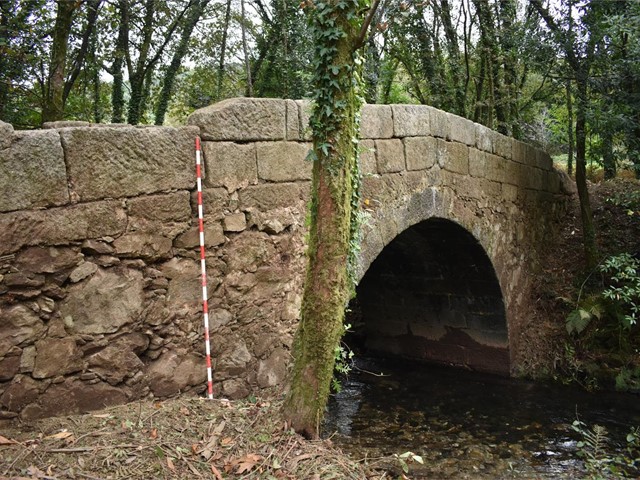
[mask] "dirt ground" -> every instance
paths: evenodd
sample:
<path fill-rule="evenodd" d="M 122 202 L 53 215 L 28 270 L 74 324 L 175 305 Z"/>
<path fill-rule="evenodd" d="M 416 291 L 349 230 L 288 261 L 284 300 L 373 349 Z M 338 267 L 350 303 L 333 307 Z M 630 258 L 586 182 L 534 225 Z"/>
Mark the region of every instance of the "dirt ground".
<path fill-rule="evenodd" d="M 200 398 L 179 398 L 161 402 L 144 401 L 115 407 L 87 414 L 46 419 L 25 423 L 17 421 L 0 423 L 0 479 L 154 479 L 177 478 L 250 479 L 368 479 L 403 478 L 401 466 L 395 458 L 352 459 L 335 447 L 330 440 L 308 441 L 295 434 L 283 424 L 279 414 L 280 402 L 254 399 L 242 401 L 208 400 Z M 565 336 L 563 319 L 578 291 L 577 279 L 584 277 L 579 215 L 576 202 L 564 224 L 559 244 L 544 262 L 539 289 L 540 299 L 548 313 L 547 324 L 558 337 Z M 640 213 L 633 214 L 607 200 L 640 188 L 638 181 L 617 181 L 591 185 L 592 201 L 602 254 L 613 254 L 625 251 L 640 255 Z"/>
<path fill-rule="evenodd" d="M 202 398 L 180 398 L 161 402 L 138 402 L 81 415 L 44 419 L 32 422 L 0 425 L 0 479 L 158 479 L 181 478 L 236 479 L 340 479 L 390 478 L 387 471 L 394 468 L 392 459 L 356 460 L 350 458 L 333 446 L 331 440 L 307 441 L 286 428 L 279 416 L 280 402 L 207 400 Z"/>

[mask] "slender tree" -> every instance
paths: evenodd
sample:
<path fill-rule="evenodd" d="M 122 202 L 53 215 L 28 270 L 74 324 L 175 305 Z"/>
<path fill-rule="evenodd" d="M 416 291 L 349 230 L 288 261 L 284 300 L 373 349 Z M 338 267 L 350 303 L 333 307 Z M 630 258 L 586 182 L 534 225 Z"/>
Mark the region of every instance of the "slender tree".
<path fill-rule="evenodd" d="M 308 437 L 317 437 L 330 389 L 335 359 L 334 355 L 343 331 L 344 311 L 352 289 L 349 265 L 353 265 L 355 254 L 353 246 L 358 229 L 356 220 L 359 200 L 359 177 L 357 157 L 358 118 L 362 99 L 359 92 L 360 74 L 358 49 L 365 43 L 367 30 L 377 6 L 376 2 L 365 17 L 363 12 L 368 5 L 367 0 L 329 0 L 315 3 L 307 2 L 315 48 L 314 69 L 315 107 L 310 121 L 313 134 L 313 169 L 311 215 L 308 252 L 308 262 L 300 322 L 293 346 L 294 364 L 290 391 L 284 405 L 284 416 L 295 430 Z"/>
<path fill-rule="evenodd" d="M 598 260 L 598 251 L 596 241 L 596 235 L 589 195 L 586 180 L 586 153 L 588 94 L 588 84 L 596 39 L 594 35 L 589 36 L 583 49 L 578 43 L 575 36 L 556 21 L 540 0 L 530 0 L 531 4 L 536 10 L 555 37 L 558 44 L 562 49 L 568 64 L 573 74 L 576 86 L 576 125 L 575 130 L 576 152 L 575 166 L 576 172 L 576 184 L 579 196 L 585 255 L 587 266 L 594 268 Z M 569 10 L 569 16 L 573 12 Z"/>
<path fill-rule="evenodd" d="M 42 121 L 45 122 L 59 120 L 63 119 L 64 111 L 64 95 L 67 59 L 67 52 L 73 19 L 76 11 L 83 2 L 79 1 L 56 0 L 56 17 L 52 39 L 51 58 L 49 66 L 49 72 L 46 84 L 43 106 Z"/>
<path fill-rule="evenodd" d="M 173 88 L 176 76 L 182 64 L 183 59 L 187 52 L 192 33 L 196 25 L 199 21 L 210 0 L 196 0 L 185 17 L 182 28 L 179 42 L 173 54 L 172 59 L 162 79 L 163 85 L 160 93 L 155 115 L 155 125 L 161 125 L 164 123 L 165 115 L 173 92 Z"/>

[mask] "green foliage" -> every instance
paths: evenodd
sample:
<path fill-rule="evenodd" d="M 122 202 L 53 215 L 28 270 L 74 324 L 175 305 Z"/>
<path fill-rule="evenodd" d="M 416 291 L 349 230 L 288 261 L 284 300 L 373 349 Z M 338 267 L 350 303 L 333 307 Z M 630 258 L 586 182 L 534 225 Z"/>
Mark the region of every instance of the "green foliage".
<path fill-rule="evenodd" d="M 633 368 L 623 367 L 618 374 L 615 379 L 615 386 L 616 390 L 623 392 L 640 393 L 640 367 Z"/>
<path fill-rule="evenodd" d="M 424 464 L 424 461 L 422 457 L 410 451 L 408 451 L 401 454 L 393 454 L 393 456 L 396 460 L 405 474 L 409 473 L 409 464 L 414 463 Z"/>
<path fill-rule="evenodd" d="M 640 260 L 627 253 L 625 253 L 608 258 L 600 267 L 600 271 L 608 275 L 611 282 L 607 288 L 602 293 L 605 298 L 613 302 L 620 308 L 621 312 L 619 316 L 619 320 L 625 329 L 629 329 L 637 323 L 640 312 Z"/>
<path fill-rule="evenodd" d="M 601 306 L 598 303 L 598 297 L 591 297 L 592 303 L 588 304 L 583 304 L 582 308 L 578 308 L 570 312 L 566 320 L 566 329 L 569 334 L 576 333 L 574 334 L 579 334 L 583 332 L 594 318 L 600 319 L 602 314 Z"/>
<path fill-rule="evenodd" d="M 605 427 L 596 424 L 590 427 L 580 420 L 575 420 L 572 425 L 572 429 L 579 434 L 581 438 L 577 443 L 578 455 L 584 460 L 589 479 L 597 480 L 607 478 L 636 478 L 640 471 L 640 428 L 631 428 L 630 432 L 626 437 L 627 451 L 619 455 L 611 451 L 611 440 Z"/>

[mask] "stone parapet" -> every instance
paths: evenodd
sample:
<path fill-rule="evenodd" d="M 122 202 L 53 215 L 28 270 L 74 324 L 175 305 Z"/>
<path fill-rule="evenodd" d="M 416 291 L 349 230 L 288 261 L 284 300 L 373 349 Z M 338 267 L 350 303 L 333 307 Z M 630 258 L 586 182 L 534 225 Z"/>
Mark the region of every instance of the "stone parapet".
<path fill-rule="evenodd" d="M 211 342 L 216 395 L 237 398 L 256 393 L 281 392 L 286 377 L 290 347 L 299 316 L 305 265 L 305 219 L 311 186 L 309 103 L 304 101 L 244 98 L 228 100 L 195 112 L 182 128 L 50 124 L 47 130 L 23 133 L 0 121 L 0 347 L 0 420 L 20 416 L 25 419 L 84 410 L 142 398 L 201 392 L 205 389 L 204 348 L 202 344 L 200 262 L 194 143 L 197 134 L 203 139 L 204 185 L 203 195 Z M 561 214 L 570 184 L 553 170 L 549 155 L 466 120 L 423 105 L 365 105 L 362 112 L 360 159 L 363 175 L 362 201 L 370 219 L 363 227 L 360 275 L 395 236 L 428 218 L 445 218 L 462 226 L 478 240 L 493 263 L 504 294 L 512 352 L 518 340 L 519 322 L 528 314 L 519 300 L 527 287 L 525 273 L 533 261 L 538 243 L 553 227 L 553 220 Z M 490 318 L 469 316 L 467 323 L 488 331 Z M 74 401 L 59 401 L 66 394 Z"/>

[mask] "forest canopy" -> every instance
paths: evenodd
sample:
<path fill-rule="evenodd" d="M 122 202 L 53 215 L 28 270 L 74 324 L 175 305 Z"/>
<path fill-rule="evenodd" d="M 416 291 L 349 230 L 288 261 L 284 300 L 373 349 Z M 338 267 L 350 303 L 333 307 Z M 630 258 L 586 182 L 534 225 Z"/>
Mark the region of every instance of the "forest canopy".
<path fill-rule="evenodd" d="M 365 99 L 369 103 L 424 103 L 470 119 L 565 157 L 571 174 L 576 150 L 576 122 L 583 122 L 585 158 L 603 166 L 606 177 L 613 177 L 620 166 L 638 168 L 640 152 L 640 2 L 631 0 L 382 0 L 364 42 Z M 0 119 L 19 128 L 38 128 L 44 121 L 75 120 L 103 123 L 180 124 L 190 112 L 225 98 L 240 96 L 295 98 L 312 98 L 313 43 L 305 10 L 318 6 L 311 0 L 149 0 L 1 0 L 0 5 Z"/>

